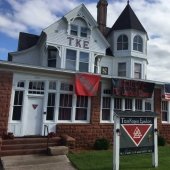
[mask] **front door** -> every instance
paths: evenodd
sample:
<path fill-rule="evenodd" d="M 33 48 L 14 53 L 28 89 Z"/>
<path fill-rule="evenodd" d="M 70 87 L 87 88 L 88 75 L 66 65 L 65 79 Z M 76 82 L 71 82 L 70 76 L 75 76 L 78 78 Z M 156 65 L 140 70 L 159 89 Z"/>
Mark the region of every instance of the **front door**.
<path fill-rule="evenodd" d="M 44 98 L 34 98 L 30 97 L 28 100 L 28 106 L 26 119 L 25 128 L 25 135 L 40 135 L 41 133 L 42 116 L 43 99 Z"/>

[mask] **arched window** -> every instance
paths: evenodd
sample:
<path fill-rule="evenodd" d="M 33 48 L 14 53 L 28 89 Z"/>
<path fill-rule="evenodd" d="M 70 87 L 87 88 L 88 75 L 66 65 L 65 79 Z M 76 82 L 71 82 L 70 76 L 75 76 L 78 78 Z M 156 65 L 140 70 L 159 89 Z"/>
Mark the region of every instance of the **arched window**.
<path fill-rule="evenodd" d="M 140 37 L 142 36 L 136 35 L 133 40 L 133 50 L 143 52 L 143 39 Z"/>
<path fill-rule="evenodd" d="M 125 35 L 120 35 L 117 40 L 117 50 L 128 50 L 128 37 Z"/>

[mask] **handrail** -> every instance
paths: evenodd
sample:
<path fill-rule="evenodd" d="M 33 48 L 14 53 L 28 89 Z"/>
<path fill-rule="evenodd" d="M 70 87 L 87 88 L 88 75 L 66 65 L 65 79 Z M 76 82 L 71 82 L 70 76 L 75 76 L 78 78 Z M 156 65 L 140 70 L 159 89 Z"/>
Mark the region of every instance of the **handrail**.
<path fill-rule="evenodd" d="M 47 136 L 49 133 L 49 129 L 48 125 L 44 125 L 44 137 L 47 130 Z"/>
<path fill-rule="evenodd" d="M 44 137 L 45 135 L 46 130 L 47 132 L 47 154 L 48 152 L 49 140 L 49 129 L 48 125 L 44 125 Z"/>

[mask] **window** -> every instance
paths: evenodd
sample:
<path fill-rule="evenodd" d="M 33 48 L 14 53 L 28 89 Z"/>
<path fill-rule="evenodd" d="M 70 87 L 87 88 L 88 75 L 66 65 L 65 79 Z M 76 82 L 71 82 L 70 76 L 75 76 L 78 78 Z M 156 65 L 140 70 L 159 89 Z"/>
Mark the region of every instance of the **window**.
<path fill-rule="evenodd" d="M 136 99 L 135 102 L 135 110 L 138 111 L 142 111 L 142 99 Z"/>
<path fill-rule="evenodd" d="M 162 101 L 162 121 L 166 121 L 167 123 L 168 119 L 168 101 Z"/>
<path fill-rule="evenodd" d="M 87 120 L 88 106 L 88 96 L 77 96 L 76 109 L 76 113 L 75 120 Z"/>
<path fill-rule="evenodd" d="M 118 76 L 122 77 L 126 77 L 126 63 L 118 63 Z"/>
<path fill-rule="evenodd" d="M 134 37 L 133 44 L 133 50 L 142 52 L 143 50 L 143 41 L 141 37 L 142 36 L 137 35 Z"/>
<path fill-rule="evenodd" d="M 145 101 L 145 111 L 151 111 L 152 109 L 152 105 L 150 101 Z"/>
<path fill-rule="evenodd" d="M 59 118 L 57 119 L 62 120 L 71 120 L 72 104 L 72 96 L 73 98 L 72 94 L 60 94 L 60 98 L 59 111 Z"/>
<path fill-rule="evenodd" d="M 132 110 L 132 99 L 125 99 L 125 110 Z"/>
<path fill-rule="evenodd" d="M 103 97 L 102 100 L 102 120 L 106 120 L 109 121 L 110 119 L 110 113 L 111 101 L 111 97 Z"/>
<path fill-rule="evenodd" d="M 89 60 L 89 53 L 81 52 L 80 51 L 79 65 L 79 71 L 82 72 L 88 72 Z"/>
<path fill-rule="evenodd" d="M 122 108 L 122 99 L 120 98 L 114 98 L 114 110 L 116 111 L 117 110 L 121 110 Z"/>
<path fill-rule="evenodd" d="M 53 46 L 53 49 L 52 47 L 48 49 L 48 67 L 54 67 L 55 68 L 56 67 L 57 57 L 57 48 L 56 50 Z"/>
<path fill-rule="evenodd" d="M 87 37 L 88 29 L 85 27 L 81 27 L 81 29 L 80 36 L 83 37 Z"/>
<path fill-rule="evenodd" d="M 49 90 L 56 90 L 56 82 L 54 81 L 50 81 L 49 84 Z"/>
<path fill-rule="evenodd" d="M 128 37 L 125 35 L 120 35 L 117 40 L 117 50 L 128 50 Z"/>
<path fill-rule="evenodd" d="M 134 78 L 139 79 L 141 79 L 141 64 L 135 63 L 134 66 Z"/>
<path fill-rule="evenodd" d="M 16 121 L 20 121 L 21 119 L 22 108 L 23 102 L 23 91 L 15 91 L 14 101 L 13 110 L 12 120 Z"/>
<path fill-rule="evenodd" d="M 31 81 L 29 84 L 29 89 L 28 93 L 31 94 L 44 94 L 44 82 L 40 81 Z"/>
<path fill-rule="evenodd" d="M 17 85 L 17 87 L 22 88 L 24 88 L 24 81 L 19 81 Z"/>
<path fill-rule="evenodd" d="M 48 95 L 47 110 L 46 120 L 54 120 L 55 106 L 55 93 L 49 93 Z"/>
<path fill-rule="evenodd" d="M 66 54 L 66 69 L 72 70 L 76 70 L 76 65 L 77 51 L 73 50 L 67 49 Z"/>
<path fill-rule="evenodd" d="M 76 25 L 71 25 L 71 29 L 70 34 L 76 36 L 78 35 L 78 26 Z"/>
<path fill-rule="evenodd" d="M 72 109 L 72 104 L 73 94 L 67 94 L 73 91 L 73 85 L 68 83 L 62 82 L 60 88 L 61 92 L 60 94 L 59 109 L 59 114 L 58 119 L 61 120 L 67 120 L 71 121 Z"/>

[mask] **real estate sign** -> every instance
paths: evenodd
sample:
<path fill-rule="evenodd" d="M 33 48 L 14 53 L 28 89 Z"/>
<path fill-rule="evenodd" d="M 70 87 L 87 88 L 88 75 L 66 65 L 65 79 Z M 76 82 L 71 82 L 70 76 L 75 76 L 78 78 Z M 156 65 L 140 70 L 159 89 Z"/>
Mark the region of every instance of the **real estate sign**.
<path fill-rule="evenodd" d="M 120 155 L 135 154 L 144 153 L 153 152 L 154 147 L 154 118 L 152 117 L 120 117 Z"/>

